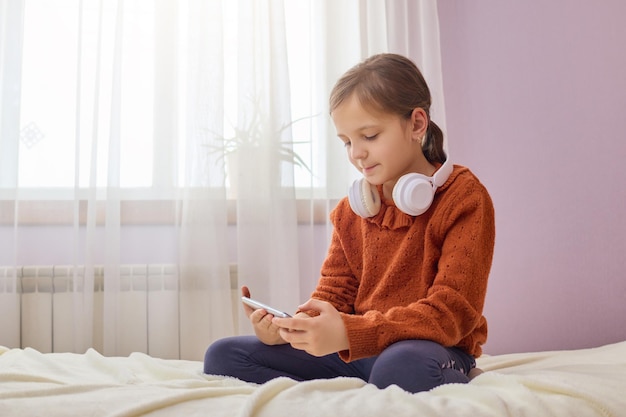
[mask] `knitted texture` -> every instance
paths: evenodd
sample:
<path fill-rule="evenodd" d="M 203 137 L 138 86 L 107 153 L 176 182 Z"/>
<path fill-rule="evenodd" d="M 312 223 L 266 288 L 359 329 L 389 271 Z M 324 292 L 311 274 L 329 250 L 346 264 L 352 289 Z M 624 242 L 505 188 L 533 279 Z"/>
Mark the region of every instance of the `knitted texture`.
<path fill-rule="evenodd" d="M 403 213 L 390 201 L 384 198 L 380 212 L 372 218 L 364 219 L 353 213 L 345 197 L 330 214 L 334 227 L 328 255 L 322 266 L 320 280 L 311 297 L 329 302 L 342 313 L 349 341 L 349 349 L 339 353 L 343 360 L 350 361 L 379 354 L 392 343 L 408 339 L 429 339 L 448 347 L 456 346 L 476 357 L 480 356 L 487 337 L 487 322 L 482 314 L 495 242 L 495 222 L 493 205 L 487 190 L 467 168 L 456 165 L 447 182 L 437 189 L 433 204 L 426 213 L 415 217 Z"/>

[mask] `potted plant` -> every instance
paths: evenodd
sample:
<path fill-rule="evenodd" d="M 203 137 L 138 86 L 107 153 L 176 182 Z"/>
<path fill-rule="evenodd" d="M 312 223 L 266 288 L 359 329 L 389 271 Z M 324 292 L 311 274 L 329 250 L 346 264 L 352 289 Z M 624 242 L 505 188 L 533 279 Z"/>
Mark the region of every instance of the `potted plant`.
<path fill-rule="evenodd" d="M 294 145 L 309 143 L 306 141 L 282 140 L 283 136 L 286 130 L 296 123 L 313 116 L 303 117 L 283 124 L 276 129 L 272 129 L 272 122 L 268 114 L 256 103 L 251 112 L 248 120 L 244 120 L 232 126 L 233 135 L 225 137 L 214 132 L 213 136 L 220 142 L 209 146 L 211 152 L 218 154 L 217 160 L 222 162 L 226 167 L 231 188 L 236 190 L 244 173 L 239 166 L 249 166 L 256 171 L 256 175 L 269 175 L 269 170 L 279 170 L 281 162 L 287 162 L 311 172 L 310 168 L 298 153 L 293 149 Z"/>

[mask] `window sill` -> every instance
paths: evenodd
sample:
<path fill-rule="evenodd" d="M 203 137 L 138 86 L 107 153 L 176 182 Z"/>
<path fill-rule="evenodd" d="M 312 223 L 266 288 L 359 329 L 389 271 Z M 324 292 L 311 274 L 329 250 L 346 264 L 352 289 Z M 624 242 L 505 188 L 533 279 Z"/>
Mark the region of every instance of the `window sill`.
<path fill-rule="evenodd" d="M 0 200 L 0 226 L 12 225 L 16 223 L 20 225 L 71 225 L 75 223 L 75 218 L 78 217 L 78 224 L 83 225 L 87 223 L 88 207 L 87 200 L 78 200 L 77 207 L 74 200 Z M 120 224 L 125 225 L 174 225 L 180 223 L 180 214 L 177 209 L 178 200 L 170 199 L 120 200 Z M 310 199 L 297 199 L 296 203 L 298 224 L 323 224 L 327 223 L 329 211 L 337 204 L 338 200 Z M 233 225 L 237 223 L 237 200 L 228 199 L 227 204 L 227 223 Z M 98 200 L 95 212 L 95 221 L 97 225 L 104 225 L 106 216 L 106 202 Z"/>

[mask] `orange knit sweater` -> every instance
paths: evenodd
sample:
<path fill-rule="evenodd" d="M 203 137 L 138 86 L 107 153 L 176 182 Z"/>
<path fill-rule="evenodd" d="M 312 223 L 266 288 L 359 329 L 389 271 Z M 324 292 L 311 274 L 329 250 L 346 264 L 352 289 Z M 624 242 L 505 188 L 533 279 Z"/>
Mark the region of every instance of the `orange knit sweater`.
<path fill-rule="evenodd" d="M 321 277 L 312 297 L 330 302 L 341 312 L 347 332 L 350 349 L 338 353 L 344 361 L 350 361 L 379 354 L 392 343 L 408 339 L 425 339 L 434 341 L 448 347 L 456 346 L 476 357 L 480 356 L 487 337 L 487 323 L 482 314 L 495 242 L 495 224 L 493 204 L 487 190 L 467 168 L 455 165 L 453 172 L 444 185 L 438 188 L 432 205 L 426 213 L 415 217 L 403 213 L 390 201 L 383 199 L 380 212 L 372 218 L 364 219 L 353 213 L 345 197 L 330 214 L 334 227 L 330 248 L 321 270 Z"/>

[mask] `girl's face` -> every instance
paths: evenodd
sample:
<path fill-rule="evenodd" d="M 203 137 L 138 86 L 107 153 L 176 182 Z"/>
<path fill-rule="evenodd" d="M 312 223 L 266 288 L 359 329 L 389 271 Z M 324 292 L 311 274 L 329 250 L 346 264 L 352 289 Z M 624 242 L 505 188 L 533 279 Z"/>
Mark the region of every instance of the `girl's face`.
<path fill-rule="evenodd" d="M 338 137 L 344 142 L 350 162 L 362 173 L 368 182 L 375 185 L 383 184 L 385 191 L 392 190 L 394 185 L 401 176 L 410 172 L 415 172 L 431 176 L 436 169 L 424 157 L 421 147 L 421 141 L 426 131 L 427 121 L 425 112 L 419 108 L 414 110 L 411 119 L 405 119 L 397 115 L 372 111 L 363 107 L 356 97 L 352 95 L 335 108 L 331 115 L 336 128 Z"/>

